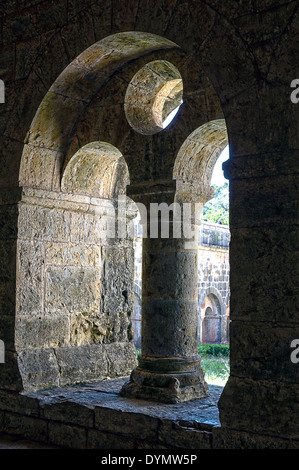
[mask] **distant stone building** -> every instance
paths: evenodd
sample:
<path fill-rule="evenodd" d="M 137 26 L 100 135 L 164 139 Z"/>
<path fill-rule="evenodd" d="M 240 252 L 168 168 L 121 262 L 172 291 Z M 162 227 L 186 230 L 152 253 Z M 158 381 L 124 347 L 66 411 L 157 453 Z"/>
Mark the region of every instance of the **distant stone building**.
<path fill-rule="evenodd" d="M 229 278 L 229 250 L 230 234 L 229 227 L 210 223 L 203 222 L 200 228 L 199 235 L 198 274 L 198 292 L 199 308 L 198 325 L 199 343 L 227 343 L 229 339 L 228 331 L 229 317 L 229 299 L 230 295 Z"/>
<path fill-rule="evenodd" d="M 198 343 L 228 343 L 229 339 L 229 299 L 230 295 L 229 284 L 229 252 L 230 232 L 228 226 L 203 222 L 199 230 L 198 266 Z M 135 231 L 134 249 L 135 255 L 134 280 L 134 312 L 132 318 L 135 346 L 139 349 L 141 345 L 142 290 L 142 234 L 140 226 L 136 224 Z"/>

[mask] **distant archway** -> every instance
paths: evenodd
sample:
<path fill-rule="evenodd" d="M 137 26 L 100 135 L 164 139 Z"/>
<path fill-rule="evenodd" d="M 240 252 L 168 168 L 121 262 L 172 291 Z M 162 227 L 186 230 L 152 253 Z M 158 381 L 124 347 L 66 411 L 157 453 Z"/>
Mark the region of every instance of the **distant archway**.
<path fill-rule="evenodd" d="M 201 305 L 201 344 L 216 344 L 221 343 L 221 321 L 222 317 L 221 312 L 221 305 L 220 301 L 216 295 L 211 293 L 206 296 L 203 301 Z"/>

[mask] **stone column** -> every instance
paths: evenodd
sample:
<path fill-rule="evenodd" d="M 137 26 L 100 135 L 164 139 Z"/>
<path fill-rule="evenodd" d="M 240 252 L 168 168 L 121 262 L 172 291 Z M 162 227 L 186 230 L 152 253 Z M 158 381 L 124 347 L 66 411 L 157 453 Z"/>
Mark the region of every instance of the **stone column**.
<path fill-rule="evenodd" d="M 239 446 L 242 439 L 242 447 L 265 448 L 267 438 L 267 447 L 276 446 L 271 439 L 279 437 L 277 448 L 292 447 L 292 439 L 298 440 L 299 432 L 298 424 L 299 376 L 299 364 L 291 362 L 292 340 L 299 338 L 298 301 L 299 232 L 298 227 L 298 177 L 291 173 L 293 164 L 298 166 L 299 152 L 289 155 L 286 149 L 285 153 L 272 153 L 232 158 L 224 164 L 225 173 L 230 180 L 230 219 L 231 241 L 230 252 L 231 284 L 230 319 L 230 377 L 218 402 L 221 425 L 219 445 L 224 446 Z"/>
<path fill-rule="evenodd" d="M 208 387 L 204 380 L 204 376 L 201 366 L 201 359 L 197 352 L 198 340 L 198 287 L 198 213 L 202 208 L 194 203 L 194 198 L 190 198 L 184 193 L 165 193 L 151 194 L 151 201 L 160 204 L 165 202 L 170 206 L 174 201 L 183 216 L 183 202 L 189 202 L 192 210 L 192 220 L 189 227 L 194 233 L 192 238 L 187 238 L 183 232 L 179 238 L 174 238 L 173 234 L 178 235 L 179 226 L 186 231 L 186 226 L 182 227 L 181 220 L 177 221 L 171 215 L 169 224 L 170 230 L 170 238 L 162 238 L 160 229 L 158 238 L 153 238 L 151 231 L 153 224 L 147 226 L 147 238 L 143 238 L 143 252 L 142 259 L 143 263 L 142 314 L 142 346 L 138 367 L 133 370 L 129 382 L 122 388 L 121 395 L 158 401 L 168 403 L 176 403 L 208 396 Z M 153 205 L 147 204 L 147 209 L 151 208 L 151 216 L 153 216 Z M 159 225 L 164 221 L 159 213 Z M 148 223 L 150 218 L 148 211 Z"/>

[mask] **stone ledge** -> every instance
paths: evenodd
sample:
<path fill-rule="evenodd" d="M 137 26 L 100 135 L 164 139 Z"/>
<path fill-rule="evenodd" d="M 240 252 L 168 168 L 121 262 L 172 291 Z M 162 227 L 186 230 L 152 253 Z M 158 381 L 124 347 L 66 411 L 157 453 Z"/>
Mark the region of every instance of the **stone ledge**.
<path fill-rule="evenodd" d="M 224 388 L 209 384 L 210 397 L 177 404 L 165 404 L 127 398 L 119 396 L 119 391 L 128 378 L 124 378 L 82 385 L 59 387 L 41 391 L 22 393 L 7 391 L 0 391 L 0 432 L 50 446 L 78 449 L 118 449 L 128 450 L 165 449 L 191 449 L 195 452 L 202 449 L 299 449 L 299 440 L 235 430 L 220 426 L 218 408 L 218 402 Z"/>
<path fill-rule="evenodd" d="M 0 395 L 0 431 L 20 436 L 47 444 L 56 445 L 71 448 L 97 448 L 101 449 L 118 448 L 126 449 L 161 448 L 210 449 L 212 445 L 212 429 L 220 424 L 217 404 L 223 387 L 210 386 L 210 396 L 206 398 L 178 404 L 167 405 L 148 401 L 119 397 L 119 391 L 128 378 L 112 380 L 82 385 L 58 387 L 47 390 L 17 394 L 2 391 Z"/>

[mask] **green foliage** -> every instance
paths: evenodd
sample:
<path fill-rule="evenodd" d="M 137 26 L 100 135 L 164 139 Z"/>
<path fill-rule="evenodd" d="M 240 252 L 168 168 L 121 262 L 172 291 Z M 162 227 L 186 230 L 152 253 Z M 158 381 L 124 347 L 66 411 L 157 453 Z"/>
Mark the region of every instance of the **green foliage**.
<path fill-rule="evenodd" d="M 205 373 L 205 379 L 208 384 L 223 386 L 225 385 L 229 377 L 230 372 L 229 345 L 217 344 L 202 344 L 198 346 L 198 352 L 202 359 L 201 361 L 201 365 Z"/>
<path fill-rule="evenodd" d="M 229 225 L 229 183 L 225 182 L 223 186 L 219 186 L 215 185 L 211 186 L 215 189 L 215 198 L 208 202 L 204 205 L 202 219 L 204 221 L 225 225 Z"/>
<path fill-rule="evenodd" d="M 198 346 L 198 352 L 201 357 L 201 365 L 204 371 L 205 375 L 205 379 L 207 383 L 213 385 L 224 386 L 228 379 L 230 373 L 229 356 L 229 345 L 215 344 L 203 344 Z M 137 357 L 141 354 L 141 350 L 137 350 L 136 349 Z"/>
<path fill-rule="evenodd" d="M 198 346 L 198 354 L 203 357 L 206 356 L 220 357 L 219 356 L 229 357 L 229 345 L 223 344 L 201 344 L 199 345 Z"/>
<path fill-rule="evenodd" d="M 203 370 L 205 374 L 205 379 L 208 384 L 223 386 L 225 385 L 229 377 L 230 371 L 229 358 L 221 356 L 217 357 L 210 356 L 202 357 L 201 364 Z"/>

